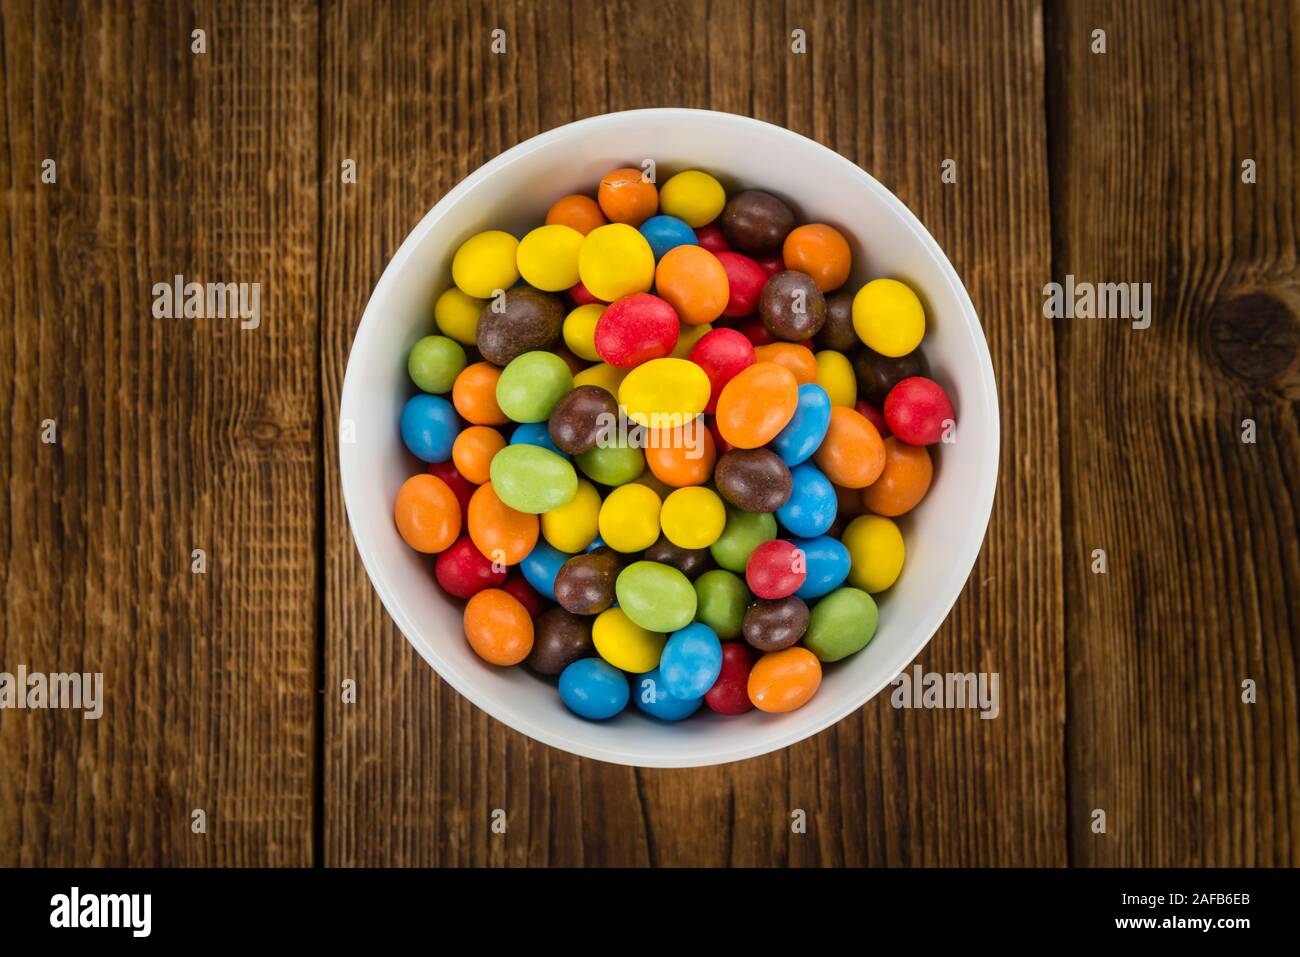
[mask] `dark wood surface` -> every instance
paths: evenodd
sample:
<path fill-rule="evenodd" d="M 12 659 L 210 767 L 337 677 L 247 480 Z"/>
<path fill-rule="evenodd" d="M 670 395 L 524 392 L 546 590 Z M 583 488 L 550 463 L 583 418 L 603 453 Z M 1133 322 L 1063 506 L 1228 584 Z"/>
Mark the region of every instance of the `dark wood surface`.
<path fill-rule="evenodd" d="M 86 722 L 75 712 L 0 712 L 0 864 L 927 864 L 1295 864 L 1300 862 L 1300 680 L 1297 676 L 1300 341 L 1297 200 L 1300 5 L 1266 3 L 625 2 L 0 3 L 0 414 L 2 669 L 105 671 L 105 718 Z M 577 117 L 654 104 L 708 107 L 756 116 L 817 138 L 870 171 L 920 215 L 960 272 L 983 320 L 998 377 L 1004 440 L 998 495 L 985 547 L 960 602 L 918 661 L 933 671 L 998 671 L 1002 716 L 895 710 L 881 697 L 832 729 L 776 755 L 699 771 L 631 770 L 576 758 L 529 741 L 471 707 L 425 666 L 385 616 L 350 541 L 337 476 L 337 402 L 350 342 L 372 286 L 410 228 L 457 181 L 508 146 Z M 174 276 L 263 283 L 263 325 L 152 318 L 150 287 Z M 1088 282 L 1152 282 L 1153 324 L 1042 318 L 1043 285 L 1068 273 Z M 191 54 L 192 29 L 207 29 L 208 53 Z M 507 31 L 508 54 L 488 52 L 496 27 Z M 808 54 L 789 52 L 794 28 L 808 33 Z M 58 420 L 58 444 L 38 440 L 46 418 Z M 206 549 L 208 573 L 191 574 L 192 549 Z M 44 158 L 57 160 L 58 183 L 40 183 Z M 793 809 L 807 812 L 807 834 L 790 833 Z M 193 809 L 207 811 L 207 834 L 191 832 Z M 1095 548 L 1107 551 L 1106 575 L 1090 571 Z M 356 704 L 339 700 L 343 680 L 357 681 Z M 1240 441 L 1244 418 L 1257 422 L 1257 442 Z M 489 827 L 496 808 L 507 811 L 506 835 Z M 1094 29 L 1106 30 L 1106 53 L 1091 53 Z M 1256 160 L 1257 182 L 1240 181 L 1245 158 Z M 1241 702 L 1243 680 L 1257 683 L 1257 703 Z M 356 160 L 356 184 L 340 181 L 346 159 Z"/>

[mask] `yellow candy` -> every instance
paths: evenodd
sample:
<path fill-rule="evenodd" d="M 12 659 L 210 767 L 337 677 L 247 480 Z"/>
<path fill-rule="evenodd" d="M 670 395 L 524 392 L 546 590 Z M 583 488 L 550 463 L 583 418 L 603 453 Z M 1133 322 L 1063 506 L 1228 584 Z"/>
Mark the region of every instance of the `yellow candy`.
<path fill-rule="evenodd" d="M 691 325 L 681 322 L 677 344 L 670 356 L 674 358 L 686 359 L 697 342 L 705 335 L 713 329 L 712 325 L 708 323 L 697 325 Z"/>
<path fill-rule="evenodd" d="M 726 202 L 725 191 L 717 179 L 705 172 L 692 170 L 676 174 L 663 184 L 660 191 L 660 212 L 681 219 L 692 228 L 698 228 L 711 222 L 721 214 Z"/>
<path fill-rule="evenodd" d="M 594 334 L 596 324 L 606 307 L 602 304 L 585 304 L 577 307 L 568 314 L 564 321 L 562 331 L 565 344 L 575 355 L 587 361 L 600 362 L 600 357 L 594 346 Z"/>
<path fill-rule="evenodd" d="M 920 300 L 907 285 L 892 279 L 876 279 L 863 286 L 855 296 L 852 306 L 852 322 L 857 335 L 868 347 L 884 356 L 897 357 L 909 354 L 919 346 L 925 331 L 925 314 Z"/>
<path fill-rule="evenodd" d="M 625 407 L 628 417 L 639 424 L 655 428 L 671 428 L 685 423 L 704 411 L 710 395 L 710 383 L 707 375 L 700 366 L 687 360 L 675 358 L 662 358 L 651 360 L 633 368 L 622 381 L 617 393 L 619 402 Z"/>
<path fill-rule="evenodd" d="M 613 366 L 607 363 L 602 362 L 577 373 L 574 377 L 574 386 L 593 385 L 604 389 L 612 395 L 617 396 L 621 383 L 630 370 Z"/>
<path fill-rule="evenodd" d="M 453 286 L 441 294 L 435 302 L 434 311 L 435 324 L 443 334 L 463 344 L 475 345 L 478 322 L 487 301 L 469 296 L 461 290 Z"/>
<path fill-rule="evenodd" d="M 584 479 L 579 479 L 577 493 L 568 503 L 543 513 L 541 517 L 541 531 L 546 541 L 561 552 L 574 553 L 582 551 L 595 540 L 598 530 L 598 518 L 601 507 L 600 495 L 592 483 Z"/>
<path fill-rule="evenodd" d="M 606 610 L 598 615 L 592 625 L 592 638 L 597 651 L 606 662 L 623 671 L 638 674 L 650 671 L 658 666 L 666 639 L 664 634 L 652 632 L 633 623 L 620 608 L 614 607 Z"/>
<path fill-rule="evenodd" d="M 894 584 L 902 570 L 905 554 L 904 540 L 896 524 L 888 518 L 874 515 L 863 515 L 853 520 L 844 531 L 842 542 L 849 552 L 851 565 L 848 581 L 850 585 L 872 594 L 885 590 Z"/>
<path fill-rule="evenodd" d="M 529 285 L 544 291 L 556 292 L 569 289 L 578 283 L 578 254 L 584 240 L 584 235 L 568 225 L 552 224 L 532 229 L 519 243 L 516 255 L 518 272 Z"/>
<path fill-rule="evenodd" d="M 513 235 L 499 230 L 489 230 L 470 237 L 457 249 L 452 261 L 452 276 L 456 286 L 468 295 L 481 299 L 490 299 L 496 291 L 511 288 L 519 278 L 516 260 L 518 241 Z"/>
<path fill-rule="evenodd" d="M 660 522 L 663 533 L 672 543 L 682 548 L 695 549 L 706 548 L 714 544 L 722 534 L 726 519 L 725 505 L 719 496 L 710 489 L 700 486 L 680 488 L 672 492 L 664 502 L 660 514 Z"/>
<path fill-rule="evenodd" d="M 644 550 L 657 540 L 660 530 L 659 518 L 661 505 L 659 496 L 646 485 L 634 482 L 615 488 L 609 493 L 600 507 L 598 522 L 599 533 L 606 545 L 617 551 L 628 553 Z"/>
<path fill-rule="evenodd" d="M 649 291 L 654 280 L 655 262 L 651 247 L 638 230 L 626 223 L 612 223 L 592 230 L 585 238 L 580 248 L 578 264 L 580 279 L 592 295 L 609 303 L 629 294 Z"/>
<path fill-rule="evenodd" d="M 842 353 L 831 349 L 816 353 L 817 375 L 817 382 L 827 393 L 833 406 L 855 407 L 857 394 L 856 378 L 851 361 Z"/>

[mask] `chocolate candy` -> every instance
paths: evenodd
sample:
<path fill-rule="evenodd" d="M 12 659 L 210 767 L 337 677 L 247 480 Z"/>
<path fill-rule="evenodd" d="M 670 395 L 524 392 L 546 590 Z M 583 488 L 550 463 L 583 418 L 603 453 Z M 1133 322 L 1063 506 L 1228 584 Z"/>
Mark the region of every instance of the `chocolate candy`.
<path fill-rule="evenodd" d="M 748 644 L 762 652 L 778 651 L 793 646 L 802 638 L 808 628 L 810 613 L 806 604 L 794 595 L 781 599 L 755 601 L 746 611 L 743 622 L 743 637 Z"/>
<path fill-rule="evenodd" d="M 565 312 L 560 298 L 526 286 L 518 286 L 504 291 L 504 303 L 490 302 L 480 317 L 477 333 L 477 346 L 484 358 L 495 365 L 503 367 L 518 356 L 531 351 L 548 349 L 560 338 Z"/>
<path fill-rule="evenodd" d="M 565 610 L 577 615 L 594 615 L 606 610 L 614 602 L 615 582 L 622 567 L 622 563 L 616 553 L 608 547 L 601 547 L 589 553 L 574 556 L 566 561 L 555 578 L 555 598 Z"/>
<path fill-rule="evenodd" d="M 548 427 L 551 439 L 561 451 L 574 455 L 582 454 L 595 448 L 602 432 L 617 423 L 617 400 L 607 391 L 599 386 L 583 385 L 566 394 L 555 406 L 549 418 Z"/>
<path fill-rule="evenodd" d="M 860 395 L 878 405 L 882 404 L 888 394 L 898 382 L 908 378 L 929 376 L 929 368 L 921 352 L 917 350 L 902 357 L 886 357 L 864 346 L 853 358 L 854 370 Z"/>
<path fill-rule="evenodd" d="M 768 193 L 756 190 L 746 190 L 735 195 L 727 203 L 719 220 L 719 225 L 724 235 L 733 248 L 750 255 L 764 255 L 779 252 L 787 236 L 795 226 L 794 213 L 786 203 Z"/>
<path fill-rule="evenodd" d="M 711 568 L 713 564 L 710 552 L 707 548 L 691 549 L 679 547 L 661 534 L 657 541 L 645 550 L 645 559 L 674 567 L 692 580 Z"/>
<path fill-rule="evenodd" d="M 823 350 L 833 350 L 849 355 L 858 347 L 860 343 L 852 322 L 852 294 L 840 291 L 826 297 L 826 319 L 815 339 L 817 348 Z"/>
<path fill-rule="evenodd" d="M 803 341 L 819 333 L 825 322 L 827 313 L 826 298 L 809 275 L 793 270 L 786 270 L 771 277 L 763 288 L 759 304 L 759 314 L 764 326 L 777 338 L 789 341 Z"/>
<path fill-rule="evenodd" d="M 770 513 L 785 505 L 791 496 L 792 483 L 790 470 L 776 453 L 766 448 L 753 449 L 736 449 L 722 455 L 716 467 L 714 478 L 718 492 L 733 506 L 747 512 Z"/>
<path fill-rule="evenodd" d="M 552 607 L 535 621 L 535 632 L 533 648 L 524 662 L 535 672 L 546 675 L 558 675 L 573 661 L 595 654 L 590 621 L 572 613 L 561 607 Z"/>

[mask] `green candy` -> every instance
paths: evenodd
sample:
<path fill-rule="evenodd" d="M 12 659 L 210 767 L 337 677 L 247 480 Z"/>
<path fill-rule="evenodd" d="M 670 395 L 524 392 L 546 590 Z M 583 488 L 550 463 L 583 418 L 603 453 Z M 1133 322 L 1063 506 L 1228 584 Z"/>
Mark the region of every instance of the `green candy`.
<path fill-rule="evenodd" d="M 697 596 L 697 608 L 696 619 L 712 628 L 722 640 L 733 639 L 741 636 L 744 614 L 753 597 L 743 580 L 732 572 L 721 569 L 715 569 L 702 574 L 694 583 Z"/>
<path fill-rule="evenodd" d="M 621 446 L 597 447 L 576 456 L 577 464 L 584 474 L 599 484 L 614 487 L 626 484 L 636 479 L 644 472 L 645 460 L 642 450 L 634 446 Z"/>
<path fill-rule="evenodd" d="M 854 587 L 841 587 L 822 598 L 812 610 L 809 626 L 802 642 L 821 662 L 835 662 L 858 652 L 872 640 L 877 627 L 878 611 L 875 601 L 868 593 Z"/>
<path fill-rule="evenodd" d="M 408 355 L 408 374 L 417 387 L 426 393 L 443 394 L 452 390 L 455 379 L 468 363 L 464 348 L 453 339 L 440 335 L 431 335 L 422 338 L 413 346 Z"/>
<path fill-rule="evenodd" d="M 496 386 L 496 400 L 502 412 L 517 423 L 535 423 L 547 420 L 558 402 L 574 388 L 571 370 L 565 361 L 553 352 L 533 351 L 517 356 L 502 371 Z"/>
<path fill-rule="evenodd" d="M 721 537 L 709 548 L 714 559 L 723 569 L 739 573 L 744 571 L 749 555 L 759 544 L 777 538 L 777 522 L 773 514 L 745 512 L 728 506 L 726 522 Z"/>
<path fill-rule="evenodd" d="M 648 561 L 638 561 L 626 567 L 616 578 L 615 591 L 619 606 L 632 622 L 652 632 L 668 633 L 681 629 L 692 622 L 696 613 L 697 601 L 695 589 L 683 573 L 669 565 Z"/>
<path fill-rule="evenodd" d="M 493 458 L 490 467 L 490 478 L 493 490 L 504 504 L 520 512 L 539 514 L 567 504 L 575 497 L 578 487 L 577 475 L 571 463 L 561 456 L 543 447 L 526 444 L 504 446 Z"/>

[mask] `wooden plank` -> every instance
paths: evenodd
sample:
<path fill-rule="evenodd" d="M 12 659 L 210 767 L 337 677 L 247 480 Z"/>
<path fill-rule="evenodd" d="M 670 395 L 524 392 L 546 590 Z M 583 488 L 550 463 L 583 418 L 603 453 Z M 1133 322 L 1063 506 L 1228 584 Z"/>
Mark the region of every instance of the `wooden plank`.
<path fill-rule="evenodd" d="M 582 760 L 529 741 L 484 716 L 439 681 L 389 623 L 354 552 L 337 483 L 327 480 L 325 862 L 329 864 L 1064 864 L 1063 647 L 1052 329 L 1033 318 L 1050 265 L 1040 18 L 1035 4 L 661 3 L 445 4 L 327 3 L 323 23 L 323 370 L 325 434 L 332 434 L 348 346 L 370 290 L 407 231 L 458 180 L 504 147 L 585 114 L 649 105 L 713 106 L 781 123 L 824 141 L 874 173 L 916 210 L 951 256 L 982 314 L 999 376 L 1007 450 L 990 536 L 967 592 L 921 660 L 930 670 L 1000 672 L 1003 716 L 990 722 L 964 712 L 895 712 L 883 696 L 835 728 L 779 754 L 721 768 L 686 771 L 638 771 Z M 364 690 L 355 705 L 342 705 L 334 691 L 349 676 Z M 490 30 L 506 29 L 511 54 L 489 55 Z M 510 831 L 498 837 L 488 827 L 493 808 L 507 808 Z M 809 35 L 807 55 L 790 53 L 789 32 L 798 26 Z M 339 163 L 357 159 L 357 185 L 339 183 Z M 790 813 L 807 811 L 808 834 L 791 834 Z M 958 163 L 958 184 L 940 182 L 945 157 Z M 328 474 L 335 474 L 335 448 L 325 443 Z"/>
<path fill-rule="evenodd" d="M 0 865 L 100 865 L 309 864 L 312 860 L 319 452 L 316 280 L 316 14 L 306 5 L 3 3 L 0 7 L 0 263 L 0 395 L 4 395 L 5 436 L 0 452 L 0 589 L 4 599 L 0 670 L 103 672 L 103 716 L 96 722 L 75 711 L 6 711 L 0 714 Z M 179 274 L 188 281 L 261 283 L 260 326 L 242 331 L 238 318 L 153 318 L 154 286 Z M 57 422 L 57 444 L 41 444 L 41 422 Z M 192 53 L 192 29 L 206 29 L 206 53 Z M 206 574 L 192 574 L 192 550 L 206 551 Z M 54 159 L 57 183 L 41 184 L 44 158 Z M 206 811 L 206 834 L 191 831 L 193 809 Z"/>
<path fill-rule="evenodd" d="M 1069 830 L 1074 863 L 1155 866 L 1295 865 L 1300 859 L 1300 714 L 1297 673 L 1300 578 L 1297 398 L 1300 393 L 1300 274 L 1297 270 L 1297 114 L 1300 74 L 1295 48 L 1300 5 L 1249 1 L 1239 4 L 1118 2 L 1053 4 L 1049 26 L 1054 278 L 1152 284 L 1151 326 L 1137 331 L 1126 320 L 1057 320 L 1069 669 Z M 1107 553 L 1107 574 L 1092 572 L 1095 549 Z M 1092 53 L 1095 29 L 1106 31 L 1106 53 Z M 1243 161 L 1257 163 L 1257 182 L 1243 183 Z M 1242 702 L 1247 678 L 1257 684 L 1257 703 Z M 1255 421 L 1256 442 L 1242 442 L 1245 419 Z M 1098 808 L 1107 815 L 1104 835 L 1091 826 Z"/>

